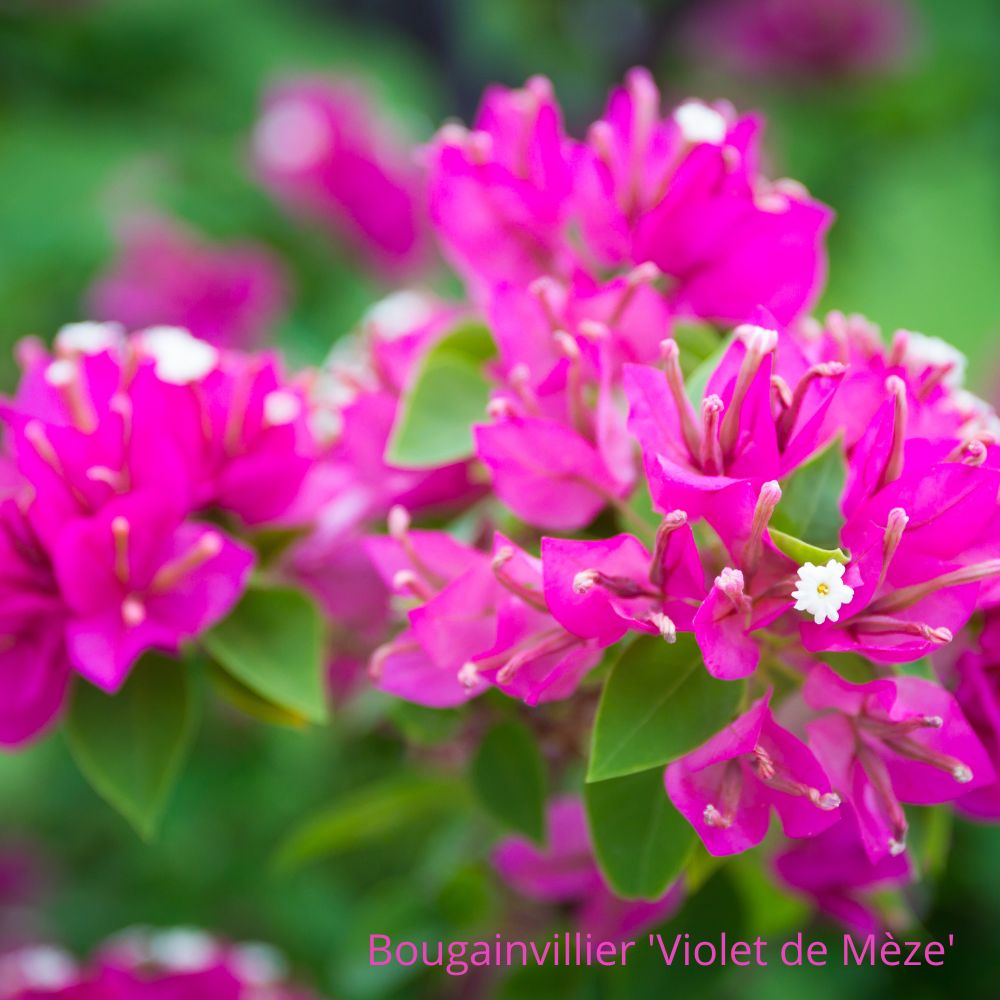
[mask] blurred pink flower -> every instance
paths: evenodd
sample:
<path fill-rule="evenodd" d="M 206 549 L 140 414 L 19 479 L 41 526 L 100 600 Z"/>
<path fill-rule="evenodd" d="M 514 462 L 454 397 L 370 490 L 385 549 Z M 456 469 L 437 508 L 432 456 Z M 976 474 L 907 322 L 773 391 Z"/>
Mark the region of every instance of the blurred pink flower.
<path fill-rule="evenodd" d="M 85 966 L 79 965 L 71 955 L 59 948 L 47 945 L 27 946 L 0 956 L 0 1000 L 310 1000 L 311 995 L 289 986 L 285 959 L 278 951 L 262 943 L 232 944 L 192 928 L 161 930 L 137 928 L 112 937 Z"/>
<path fill-rule="evenodd" d="M 215 245 L 203 242 L 196 234 L 165 218 L 149 216 L 133 219 L 123 228 L 118 258 L 88 292 L 89 312 L 97 320 L 121 322 L 130 331 L 157 325 L 182 326 L 198 337 L 220 347 L 248 348 L 261 344 L 285 311 L 287 296 L 286 281 L 280 264 L 265 248 L 247 244 Z"/>
<path fill-rule="evenodd" d="M 821 79 L 884 72 L 895 70 L 911 51 L 917 27 L 915 5 L 909 0 L 714 0 L 699 5 L 690 22 L 687 38 L 693 56 L 713 63 L 721 60 L 739 72 L 752 75 L 787 76 Z"/>
<path fill-rule="evenodd" d="M 550 800 L 547 813 L 546 846 L 542 847 L 522 837 L 508 837 L 497 845 L 492 855 L 493 864 L 500 876 L 516 891 L 529 899 L 548 904 L 568 904 L 572 909 L 574 925 L 582 931 L 591 933 L 596 940 L 629 938 L 668 919 L 680 906 L 684 896 L 682 881 L 675 882 L 660 899 L 631 901 L 617 898 L 605 882 L 593 855 L 583 803 L 576 796 L 564 796 Z"/>
<path fill-rule="evenodd" d="M 774 860 L 774 867 L 779 878 L 791 887 L 812 898 L 820 909 L 856 933 L 865 934 L 880 931 L 883 922 L 871 898 L 875 892 L 908 884 L 913 874 L 907 854 L 887 854 L 873 862 L 864 850 L 857 815 L 851 805 L 845 802 L 840 806 L 840 821 L 815 837 L 789 842 Z"/>
<path fill-rule="evenodd" d="M 329 80 L 315 77 L 287 80 L 272 87 L 264 97 L 262 114 L 253 133 L 252 152 L 254 167 L 263 184 L 292 211 L 309 221 L 318 222 L 360 251 L 378 268 L 392 273 L 418 268 L 426 258 L 422 198 L 417 172 L 405 143 L 375 107 L 373 99 L 357 81 Z"/>

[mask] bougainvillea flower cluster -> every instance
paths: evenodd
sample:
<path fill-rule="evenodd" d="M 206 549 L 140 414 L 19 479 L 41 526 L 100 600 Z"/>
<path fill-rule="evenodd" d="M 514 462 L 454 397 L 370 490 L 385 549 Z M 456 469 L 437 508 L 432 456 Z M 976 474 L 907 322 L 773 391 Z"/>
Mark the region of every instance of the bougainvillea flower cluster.
<path fill-rule="evenodd" d="M 309 1000 L 310 995 L 287 984 L 287 965 L 281 954 L 264 944 L 231 944 L 191 928 L 160 930 L 137 928 L 120 933 L 102 946 L 89 964 L 81 967 L 70 954 L 52 945 L 30 945 L 0 956 L 0 996 L 5 1000 L 151 1000 L 167 997 L 177 1000 Z"/>
<path fill-rule="evenodd" d="M 80 323 L 62 328 L 51 353 L 36 342 L 24 342 L 19 350 L 24 372 L 18 392 L 1 407 L 5 428 L 3 526 L 4 645 L 0 660 L 6 695 L 0 713 L 0 741 L 14 745 L 34 735 L 61 711 L 70 675 L 76 673 L 109 692 L 119 690 L 141 653 L 152 648 L 173 652 L 225 616 L 241 597 L 254 565 L 254 552 L 241 535 L 291 519 L 316 453 L 304 386 L 286 379 L 274 357 L 220 351 L 177 327 L 152 327 L 128 337 L 115 324 Z"/>
<path fill-rule="evenodd" d="M 767 179 L 760 168 L 760 120 L 692 99 L 665 111 L 649 74 L 634 70 L 581 139 L 568 135 L 548 81 L 488 91 L 473 129 L 447 124 L 422 152 L 430 216 L 444 253 L 467 284 L 464 302 L 404 289 L 377 304 L 319 370 L 290 380 L 271 355 L 222 350 L 171 326 L 125 334 L 113 324 L 77 324 L 60 331 L 52 351 L 25 343 L 21 387 L 5 405 L 2 602 L 0 741 L 25 741 L 57 715 L 73 672 L 113 693 L 147 648 L 174 652 L 225 618 L 248 586 L 259 531 L 295 529 L 276 571 L 316 596 L 331 624 L 330 679 L 339 698 L 365 683 L 430 709 L 460 709 L 475 734 L 505 695 L 534 732 L 562 786 L 549 808 L 548 843 L 506 842 L 494 856 L 501 874 L 530 897 L 573 904 L 581 921 L 613 911 L 630 928 L 665 917 L 678 900 L 695 843 L 719 858 L 766 845 L 775 879 L 855 929 L 878 925 L 874 891 L 920 876 L 907 807 L 948 804 L 976 818 L 1000 817 L 1000 619 L 999 422 L 989 406 L 962 387 L 964 358 L 944 341 L 903 329 L 887 339 L 859 315 L 808 316 L 823 285 L 829 210 L 794 182 Z M 383 185 L 326 162 L 337 116 L 312 84 L 274 94 L 255 141 L 301 204 L 359 187 L 381 211 Z M 674 825 L 648 884 L 621 878 L 623 823 L 600 821 L 613 781 L 639 781 Z M 615 891 L 647 900 L 636 912 L 609 903 Z M 588 785 L 580 805 L 579 766 L 589 744 Z"/>

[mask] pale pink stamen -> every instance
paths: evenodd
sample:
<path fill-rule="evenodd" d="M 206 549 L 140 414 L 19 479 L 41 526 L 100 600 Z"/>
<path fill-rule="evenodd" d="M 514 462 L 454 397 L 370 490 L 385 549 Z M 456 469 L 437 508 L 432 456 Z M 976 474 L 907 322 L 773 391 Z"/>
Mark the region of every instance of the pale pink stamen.
<path fill-rule="evenodd" d="M 176 587 L 179 582 L 209 561 L 217 557 L 222 552 L 223 540 L 218 533 L 211 531 L 205 534 L 185 553 L 160 568 L 155 575 L 150 586 L 152 593 L 164 593 Z"/>
<path fill-rule="evenodd" d="M 680 367 L 678 346 L 675 340 L 663 340 L 660 346 L 667 383 L 680 419 L 682 435 L 692 461 L 698 463 L 701 457 L 701 444 L 702 438 L 694 408 L 686 394 L 683 374 Z"/>
<path fill-rule="evenodd" d="M 128 520 L 122 516 L 117 516 L 112 520 L 111 527 L 114 543 L 114 562 L 116 579 L 125 586 L 130 578 L 130 573 L 128 549 L 130 526 Z"/>

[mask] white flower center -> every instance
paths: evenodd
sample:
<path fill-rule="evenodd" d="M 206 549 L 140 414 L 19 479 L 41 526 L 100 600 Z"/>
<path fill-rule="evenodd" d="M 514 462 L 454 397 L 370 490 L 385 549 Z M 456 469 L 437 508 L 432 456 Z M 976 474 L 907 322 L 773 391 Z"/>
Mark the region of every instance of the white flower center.
<path fill-rule="evenodd" d="M 78 368 L 75 362 L 69 359 L 63 358 L 51 362 L 46 369 L 44 377 L 48 384 L 57 388 L 63 388 L 72 384 L 76 380 Z"/>
<path fill-rule="evenodd" d="M 55 338 L 55 346 L 58 352 L 64 354 L 78 354 L 93 355 L 119 347 L 124 342 L 125 330 L 120 324 L 111 322 L 103 323 L 87 321 L 68 324 L 61 327 Z"/>
<path fill-rule="evenodd" d="M 281 953 L 269 945 L 254 942 L 237 946 L 230 956 L 240 978 L 249 985 L 259 987 L 275 986 L 288 975 L 288 964 Z"/>
<path fill-rule="evenodd" d="M 156 375 L 164 382 L 177 385 L 185 385 L 202 379 L 217 367 L 219 359 L 218 351 L 211 345 L 195 337 L 181 327 L 159 326 L 145 329 L 141 335 L 141 343 L 146 353 L 154 359 Z"/>
<path fill-rule="evenodd" d="M 411 332 L 431 321 L 435 314 L 435 305 L 430 297 L 418 291 L 406 289 L 394 293 L 380 300 L 367 311 L 363 319 L 366 324 L 372 326 L 377 334 L 387 340 L 392 340 Z"/>
<path fill-rule="evenodd" d="M 813 616 L 815 624 L 822 624 L 828 620 L 834 622 L 839 621 L 839 611 L 842 606 L 850 603 L 854 596 L 854 589 L 843 582 L 845 567 L 839 561 L 831 559 L 823 566 L 816 566 L 810 562 L 805 563 L 798 571 L 798 585 L 791 595 L 796 601 L 795 610 L 804 611 Z"/>
<path fill-rule="evenodd" d="M 719 145 L 726 139 L 727 125 L 724 115 L 705 104 L 697 101 L 689 101 L 679 106 L 674 113 L 674 118 L 685 140 L 690 143 L 705 143 Z"/>
<path fill-rule="evenodd" d="M 62 990 L 70 986 L 76 975 L 75 963 L 67 953 L 59 949 L 44 945 L 31 947 L 15 954 L 13 964 L 17 969 L 25 987 L 30 990 Z"/>
<path fill-rule="evenodd" d="M 302 405 L 298 396 L 291 392 L 284 390 L 275 390 L 265 396 L 263 402 L 263 409 L 264 423 L 270 427 L 281 426 L 293 423 L 298 418 L 302 411 Z"/>
<path fill-rule="evenodd" d="M 176 928 L 154 933 L 149 939 L 148 950 L 150 960 L 168 970 L 176 972 L 196 972 L 208 968 L 218 957 L 219 949 L 214 940 L 205 932 L 192 928 Z"/>

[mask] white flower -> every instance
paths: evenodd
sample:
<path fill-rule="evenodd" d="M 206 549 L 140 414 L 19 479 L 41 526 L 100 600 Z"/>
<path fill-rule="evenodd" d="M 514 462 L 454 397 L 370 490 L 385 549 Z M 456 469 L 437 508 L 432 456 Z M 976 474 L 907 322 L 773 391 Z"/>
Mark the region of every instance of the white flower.
<path fill-rule="evenodd" d="M 151 962 L 173 972 L 197 972 L 206 969 L 218 959 L 219 947 L 213 938 L 205 932 L 195 928 L 180 927 L 153 932 L 148 939 L 148 954 Z"/>
<path fill-rule="evenodd" d="M 186 329 L 169 326 L 157 326 L 146 329 L 140 334 L 142 347 L 146 354 L 154 359 L 156 375 L 161 381 L 176 385 L 184 385 L 201 380 L 219 365 L 219 353 L 213 346 L 195 337 Z"/>
<path fill-rule="evenodd" d="M 61 327 L 55 338 L 55 345 L 58 351 L 68 354 L 96 355 L 106 350 L 116 349 L 124 343 L 125 335 L 124 329 L 119 323 L 78 322 L 65 325 Z"/>
<path fill-rule="evenodd" d="M 263 407 L 264 424 L 268 427 L 284 426 L 296 422 L 302 411 L 302 404 L 300 398 L 293 393 L 286 390 L 275 390 L 264 396 Z"/>
<path fill-rule="evenodd" d="M 727 125 L 724 115 L 707 105 L 697 101 L 690 101 L 678 106 L 674 113 L 674 118 L 685 140 L 690 143 L 705 143 L 720 145 L 726 139 Z"/>
<path fill-rule="evenodd" d="M 854 589 L 843 582 L 845 566 L 832 558 L 823 566 L 816 566 L 808 562 L 798 569 L 798 587 L 790 595 L 796 599 L 795 610 L 804 611 L 812 615 L 816 624 L 822 624 L 828 620 L 835 622 L 839 621 L 839 609 L 844 605 L 850 603 L 854 596 Z"/>
<path fill-rule="evenodd" d="M 68 988 L 73 982 L 76 976 L 76 966 L 72 959 L 65 951 L 49 946 L 43 945 L 29 947 L 13 953 L 0 961 L 0 987 L 9 984 L 11 978 L 20 979 L 23 987 L 31 991 L 61 991 Z"/>
<path fill-rule="evenodd" d="M 434 300 L 428 295 L 416 290 L 406 289 L 395 292 L 380 300 L 365 313 L 362 323 L 373 328 L 377 335 L 388 340 L 396 339 L 428 323 L 434 318 L 436 311 Z"/>

